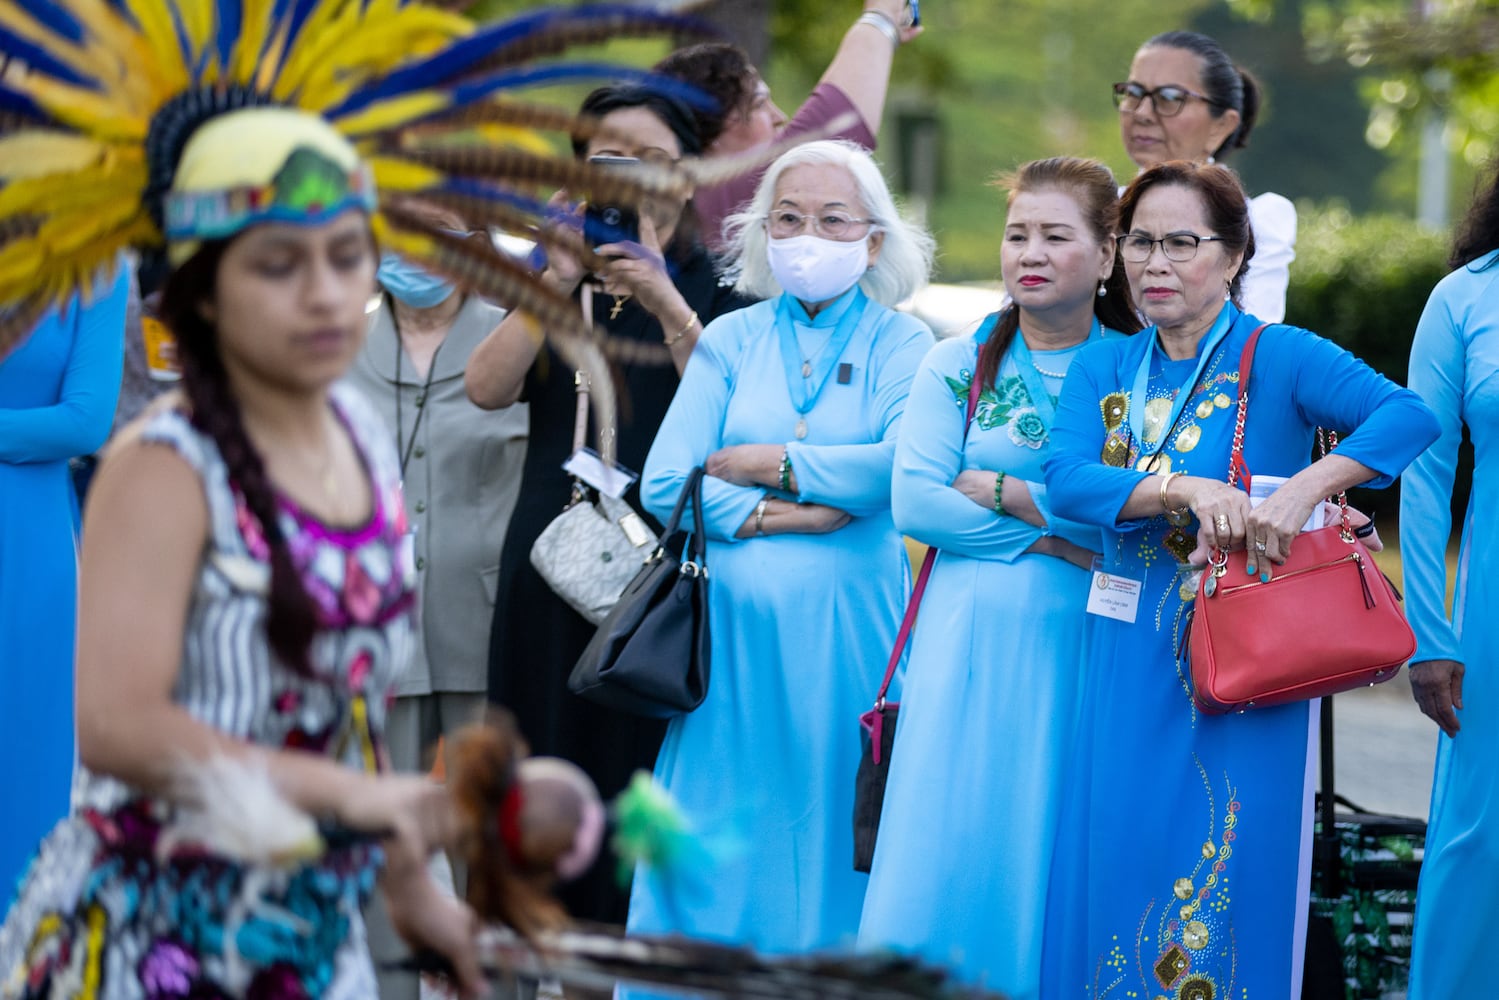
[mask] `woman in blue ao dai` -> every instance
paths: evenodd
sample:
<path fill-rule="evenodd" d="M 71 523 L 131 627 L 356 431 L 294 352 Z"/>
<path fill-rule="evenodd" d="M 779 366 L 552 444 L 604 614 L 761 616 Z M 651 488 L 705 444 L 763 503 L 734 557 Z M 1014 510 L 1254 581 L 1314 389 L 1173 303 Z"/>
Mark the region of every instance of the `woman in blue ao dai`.
<path fill-rule="evenodd" d="M 1411 352 L 1410 385 L 1436 413 L 1442 429 L 1437 443 L 1413 463 L 1402 484 L 1401 534 L 1407 605 L 1418 646 L 1411 668 L 1412 688 L 1421 709 L 1441 726 L 1429 825 L 1417 901 L 1410 985 L 1411 1000 L 1485 995 L 1494 991 L 1488 940 L 1499 912 L 1499 803 L 1495 799 L 1494 749 L 1499 742 L 1499 674 L 1496 669 L 1495 583 L 1481 568 L 1494 565 L 1499 543 L 1492 521 L 1499 499 L 1495 494 L 1495 428 L 1499 426 L 1499 232 L 1499 179 L 1498 175 L 1474 204 L 1456 239 L 1451 263 L 1456 269 L 1436 286 L 1419 321 Z M 1458 450 L 1465 424 L 1472 438 L 1476 458 L 1472 488 L 1463 523 L 1451 617 L 1447 616 L 1447 551 Z"/>
<path fill-rule="evenodd" d="M 1086 350 L 1071 369 L 1058 409 L 1046 479 L 1054 511 L 1104 527 L 1104 572 L 1139 584 L 1138 602 L 1092 620 L 1076 781 L 1080 792 L 1064 811 L 1045 947 L 1044 996 L 1118 999 L 1164 996 L 1186 1000 L 1282 1000 L 1299 995 L 1310 848 L 1309 705 L 1301 703 L 1225 716 L 1206 716 L 1195 710 L 1184 663 L 1176 655 L 1208 546 L 1249 549 L 1251 573 L 1269 581 L 1322 497 L 1361 483 L 1385 487 L 1436 435 L 1436 422 L 1414 394 L 1395 386 L 1340 348 L 1306 330 L 1280 325 L 1266 327 L 1257 347 L 1243 456 L 1252 474 L 1289 479 L 1258 506 L 1226 482 L 1241 351 L 1259 322 L 1231 302 L 1254 247 L 1242 188 L 1221 166 L 1172 162 L 1144 171 L 1121 196 L 1121 250 L 1136 304 L 1153 325 L 1137 337 Z M 1333 455 L 1308 464 L 1318 425 L 1353 430 Z"/>
<path fill-rule="evenodd" d="M 73 660 L 77 586 L 76 533 L 79 513 L 67 459 L 96 451 L 108 434 L 117 399 L 123 363 L 123 328 L 131 269 L 120 264 L 111 281 L 101 281 L 90 302 L 79 296 L 46 314 L 15 351 L 0 361 L 0 767 L 5 771 L 5 821 L 0 824 L 0 900 L 7 900 L 42 835 L 67 812 L 74 759 L 73 714 Z"/>
<path fill-rule="evenodd" d="M 869 154 L 846 143 L 817 141 L 794 149 L 772 164 L 747 214 L 737 217 L 741 291 L 771 299 L 711 322 L 690 361 L 646 464 L 641 496 L 650 512 L 664 519 L 692 467 L 705 465 L 703 525 L 711 575 L 712 683 L 699 709 L 671 721 L 655 773 L 699 828 L 729 840 L 697 886 L 674 885 L 648 871 L 635 880 L 628 925 L 635 932 L 680 931 L 785 953 L 850 943 L 857 929 L 867 877 L 852 870 L 852 797 L 859 752 L 856 727 L 891 647 L 906 593 L 910 566 L 890 513 L 890 484 L 896 437 L 913 374 L 933 341 L 924 324 L 891 308 L 927 279 L 931 238 L 901 220 Z"/>
<path fill-rule="evenodd" d="M 1019 1000 L 1039 996 L 1042 932 L 1055 834 L 1078 712 L 1088 568 L 1102 546 L 1099 528 L 1057 518 L 1047 511 L 1042 473 L 1058 393 L 1068 366 L 1085 344 L 1139 329 L 1122 268 L 1116 265 L 1117 189 L 1112 173 L 1098 161 L 1059 158 L 1024 164 L 1012 178 L 1001 252 L 1002 274 L 1013 305 L 986 320 L 974 335 L 942 342 L 929 353 L 911 389 L 897 450 L 892 502 L 897 528 L 940 551 L 920 607 L 903 686 L 896 743 L 860 931 L 860 947 L 905 949 L 954 968 L 964 981 L 992 986 Z M 977 377 L 982 388 L 971 427 L 964 420 L 971 383 Z"/>

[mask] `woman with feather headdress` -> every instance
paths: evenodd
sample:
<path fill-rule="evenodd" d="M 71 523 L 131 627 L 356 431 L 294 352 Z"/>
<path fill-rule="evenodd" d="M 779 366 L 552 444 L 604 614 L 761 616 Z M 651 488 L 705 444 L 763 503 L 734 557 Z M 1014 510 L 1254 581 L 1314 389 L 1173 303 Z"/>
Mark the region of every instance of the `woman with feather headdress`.
<path fill-rule="evenodd" d="M 166 252 L 171 264 L 160 306 L 183 363 L 182 393 L 165 397 L 125 430 L 104 460 L 91 496 L 81 573 L 77 729 L 82 766 L 71 813 L 44 841 L 0 930 L 0 997 L 369 997 L 375 991 L 359 906 L 379 884 L 407 940 L 446 958 L 464 995 L 480 992 L 472 911 L 441 894 L 426 874 L 425 857 L 473 832 L 461 805 L 423 778 L 383 774 L 386 699 L 409 646 L 415 577 L 393 445 L 358 394 L 335 384 L 361 346 L 379 249 L 394 251 L 476 292 L 547 318 L 547 330 L 579 367 L 600 366 L 607 347 L 566 301 L 490 250 L 423 224 L 402 199 L 460 205 L 475 223 L 518 227 L 544 218 L 530 186 L 563 183 L 626 200 L 683 189 L 686 174 L 666 168 L 631 179 L 610 178 L 541 149 L 519 126 L 586 130 L 573 116 L 491 97 L 515 84 L 614 73 L 612 67 L 520 65 L 579 38 L 674 26 L 675 19 L 636 9 L 549 9 L 481 30 L 449 11 L 388 0 L 0 0 L 0 47 L 30 69 L 0 86 L 0 357 L 73 293 L 98 294 L 101 273 L 126 246 Z M 481 148 L 454 146 L 450 133 L 478 127 L 495 140 Z M 320 837 L 314 815 L 355 836 Z"/>

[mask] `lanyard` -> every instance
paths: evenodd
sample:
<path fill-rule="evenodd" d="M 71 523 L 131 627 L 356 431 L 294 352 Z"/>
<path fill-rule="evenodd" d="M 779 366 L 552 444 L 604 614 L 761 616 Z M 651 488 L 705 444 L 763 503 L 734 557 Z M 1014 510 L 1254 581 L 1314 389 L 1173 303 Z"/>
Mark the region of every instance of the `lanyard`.
<path fill-rule="evenodd" d="M 777 305 L 776 325 L 788 390 L 793 406 L 799 414 L 806 414 L 815 403 L 839 359 L 851 340 L 861 320 L 869 300 L 856 285 L 852 292 L 853 298 L 846 306 L 827 345 L 822 350 L 812 367 L 810 376 L 802 377 L 803 365 L 793 323 L 790 295 L 783 293 Z"/>
<path fill-rule="evenodd" d="M 1041 373 L 1035 366 L 1031 351 L 1025 341 L 1022 330 L 1017 329 L 1010 350 L 1019 374 L 1035 409 L 1048 431 L 1055 422 L 1056 406 L 1042 379 Z M 1102 339 L 1102 324 L 1095 316 L 1084 344 Z M 1079 344 L 1072 349 L 1083 346 Z"/>
<path fill-rule="evenodd" d="M 1237 321 L 1239 313 L 1231 304 L 1227 304 L 1199 346 L 1199 357 L 1191 378 L 1178 387 L 1169 417 L 1162 425 L 1162 437 L 1151 458 L 1163 451 L 1174 428 L 1194 389 L 1218 348 Z M 1138 444 L 1142 453 L 1147 445 L 1143 432 L 1148 383 L 1155 353 L 1158 348 L 1158 329 L 1149 333 L 1151 340 L 1135 376 L 1128 411 L 1128 421 L 1133 438 Z"/>
<path fill-rule="evenodd" d="M 447 338 L 440 342 L 434 351 L 423 383 L 417 398 L 417 413 L 409 439 L 402 445 L 402 357 L 404 352 L 399 325 L 396 319 L 393 304 L 387 302 L 395 335 L 395 388 L 396 440 L 399 457 L 399 468 L 403 484 L 405 474 L 429 400 L 431 383 L 441 349 Z"/>

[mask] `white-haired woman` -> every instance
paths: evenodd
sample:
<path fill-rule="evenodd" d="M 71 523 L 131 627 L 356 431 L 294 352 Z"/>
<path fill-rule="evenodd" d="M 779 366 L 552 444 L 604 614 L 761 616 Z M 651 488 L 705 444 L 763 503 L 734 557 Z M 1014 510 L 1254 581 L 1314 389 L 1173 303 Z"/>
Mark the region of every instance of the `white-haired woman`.
<path fill-rule="evenodd" d="M 911 381 L 933 338 L 924 324 L 891 308 L 927 280 L 933 248 L 929 235 L 902 220 L 870 155 L 851 144 L 827 141 L 805 144 L 781 156 L 767 172 L 748 211 L 731 219 L 741 292 L 768 300 L 713 321 L 699 342 L 646 462 L 641 498 L 651 512 L 664 519 L 693 466 L 705 465 L 704 522 L 711 571 L 712 683 L 699 710 L 672 721 L 655 772 L 701 829 L 734 832 L 734 845 L 688 893 L 649 877 L 635 880 L 629 923 L 633 931 L 680 931 L 785 952 L 845 943 L 857 931 L 866 877 L 852 870 L 852 794 L 859 749 L 854 720 L 868 706 L 892 644 L 906 595 L 909 566 L 891 515 L 891 474 L 898 427 Z"/>

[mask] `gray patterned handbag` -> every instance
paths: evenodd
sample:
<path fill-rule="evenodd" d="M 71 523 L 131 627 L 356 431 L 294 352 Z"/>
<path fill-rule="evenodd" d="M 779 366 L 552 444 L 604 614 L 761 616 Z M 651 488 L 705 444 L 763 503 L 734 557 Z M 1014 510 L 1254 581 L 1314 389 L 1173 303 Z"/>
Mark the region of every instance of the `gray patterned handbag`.
<path fill-rule="evenodd" d="M 645 522 L 626 501 L 592 491 L 575 476 L 569 505 L 539 534 L 530 551 L 530 562 L 553 591 L 589 622 L 598 626 L 618 601 L 622 592 L 653 550 L 654 537 Z M 574 432 L 574 454 L 581 447 L 586 434 L 589 391 L 587 377 L 581 370 L 575 377 L 578 401 Z"/>

